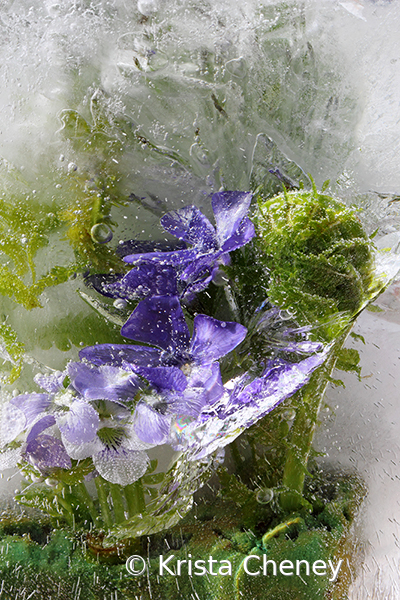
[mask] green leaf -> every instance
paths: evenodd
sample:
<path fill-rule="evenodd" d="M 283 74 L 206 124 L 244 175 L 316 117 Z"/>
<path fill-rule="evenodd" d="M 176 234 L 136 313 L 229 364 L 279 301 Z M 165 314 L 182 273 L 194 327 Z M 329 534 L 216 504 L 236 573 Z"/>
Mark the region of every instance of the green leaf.
<path fill-rule="evenodd" d="M 153 474 L 147 474 L 142 477 L 141 480 L 144 485 L 157 485 L 163 482 L 164 478 L 164 473 L 155 473 Z"/>
<path fill-rule="evenodd" d="M 348 372 L 355 372 L 360 380 L 361 368 L 359 365 L 360 360 L 360 356 L 357 350 L 352 348 L 341 348 L 338 353 L 338 357 L 335 365 L 337 369 Z"/>
<path fill-rule="evenodd" d="M 384 311 L 384 309 L 383 309 L 378 306 L 374 304 L 369 304 L 366 306 L 366 310 L 370 312 L 377 313 L 385 312 Z"/>
<path fill-rule="evenodd" d="M 321 192 L 323 192 L 329 187 L 330 181 L 329 179 L 327 180 L 323 183 L 321 188 Z"/>
<path fill-rule="evenodd" d="M 0 355 L 5 363 L 10 363 L 11 365 L 8 376 L 4 375 L 0 379 L 9 384 L 14 382 L 19 376 L 22 368 L 24 352 L 24 345 L 18 341 L 17 335 L 13 329 L 4 323 L 0 324 Z"/>
<path fill-rule="evenodd" d="M 345 385 L 343 381 L 339 379 L 330 377 L 327 377 L 327 381 L 328 381 L 332 384 L 336 386 L 340 386 L 344 388 L 345 388 Z"/>
<path fill-rule="evenodd" d="M 352 332 L 351 331 L 350 336 L 357 340 L 360 340 L 364 345 L 366 344 L 365 339 L 362 335 Z"/>

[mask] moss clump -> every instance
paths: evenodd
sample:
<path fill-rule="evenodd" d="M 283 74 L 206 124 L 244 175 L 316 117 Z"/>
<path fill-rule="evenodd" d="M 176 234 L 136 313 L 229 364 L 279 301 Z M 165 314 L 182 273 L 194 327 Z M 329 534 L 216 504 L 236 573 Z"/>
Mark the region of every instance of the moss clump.
<path fill-rule="evenodd" d="M 271 302 L 292 312 L 301 324 L 320 324 L 335 320 L 339 325 L 339 332 L 345 322 L 359 312 L 370 298 L 374 287 L 374 267 L 373 244 L 365 232 L 354 210 L 330 196 L 317 192 L 314 184 L 312 191 L 297 191 L 285 192 L 265 201 L 259 200 L 258 229 L 259 233 L 258 242 L 263 255 L 261 259 L 269 274 L 268 298 Z M 337 335 L 338 327 L 324 332 L 330 339 Z"/>

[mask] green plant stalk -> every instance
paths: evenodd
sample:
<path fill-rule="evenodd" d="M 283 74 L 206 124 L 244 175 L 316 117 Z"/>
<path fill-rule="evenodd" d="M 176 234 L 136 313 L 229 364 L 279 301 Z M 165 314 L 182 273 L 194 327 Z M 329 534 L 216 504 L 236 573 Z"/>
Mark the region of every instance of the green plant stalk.
<path fill-rule="evenodd" d="M 141 481 L 137 479 L 137 481 L 129 485 L 124 488 L 124 494 L 127 502 L 129 518 L 130 518 L 140 513 L 143 513 L 145 509 L 145 503 L 143 486 Z"/>
<path fill-rule="evenodd" d="M 108 503 L 108 491 L 109 493 L 108 484 L 100 477 L 95 477 L 95 483 L 98 495 L 99 502 L 102 520 L 104 521 L 105 526 L 109 529 L 113 526 L 113 519 Z"/>
<path fill-rule="evenodd" d="M 124 505 L 123 498 L 120 485 L 115 484 L 109 484 L 113 505 L 115 520 L 116 524 L 125 521 L 125 510 Z"/>
<path fill-rule="evenodd" d="M 75 520 L 73 508 L 66 498 L 63 497 L 62 493 L 64 488 L 59 491 L 55 492 L 55 496 L 58 503 L 63 509 L 63 516 L 71 527 L 74 528 L 75 524 Z"/>
<path fill-rule="evenodd" d="M 97 526 L 102 526 L 102 521 L 101 517 L 96 508 L 94 502 L 87 489 L 83 481 L 74 486 L 76 490 L 78 496 L 81 498 L 85 505 L 88 509 L 93 522 Z"/>
<path fill-rule="evenodd" d="M 338 357 L 338 353 L 345 342 L 353 324 L 351 323 L 333 345 L 329 356 L 324 365 L 319 368 L 312 376 L 309 382 L 303 389 L 300 395 L 299 405 L 296 411 L 296 415 L 290 432 L 289 445 L 286 457 L 283 476 L 283 486 L 286 490 L 281 494 L 280 502 L 283 509 L 289 513 L 299 510 L 304 505 L 303 494 L 304 483 L 307 472 L 308 461 L 317 424 L 318 416 L 324 395 Z"/>

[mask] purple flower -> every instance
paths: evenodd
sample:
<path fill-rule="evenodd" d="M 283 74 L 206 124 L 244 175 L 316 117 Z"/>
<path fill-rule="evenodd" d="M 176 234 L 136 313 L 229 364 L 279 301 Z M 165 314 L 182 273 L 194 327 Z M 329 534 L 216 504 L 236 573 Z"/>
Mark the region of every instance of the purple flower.
<path fill-rule="evenodd" d="M 127 338 L 150 345 L 148 346 L 121 344 L 100 344 L 88 347 L 80 351 L 80 357 L 98 366 L 107 364 L 115 366 L 122 366 L 128 362 L 139 367 L 180 366 L 190 362 L 203 366 L 211 364 L 231 351 L 243 340 L 247 332 L 246 328 L 236 322 L 224 322 L 205 315 L 197 315 L 194 320 L 193 334 L 191 338 L 178 297 L 172 296 L 155 296 L 141 301 L 122 328 L 120 333 Z"/>
<path fill-rule="evenodd" d="M 135 264 L 129 273 L 117 281 L 104 282 L 95 289 L 106 295 L 128 299 L 136 297 L 141 298 L 154 295 L 171 295 L 189 298 L 195 293 L 205 289 L 216 274 L 220 264 L 226 264 L 229 260 L 229 252 L 247 244 L 255 235 L 254 225 L 246 215 L 251 202 L 252 194 L 246 192 L 229 191 L 215 193 L 211 200 L 216 224 L 215 228 L 200 210 L 193 205 L 165 214 L 161 219 L 161 223 L 165 230 L 191 247 L 164 252 L 150 252 L 130 254 L 124 257 L 124 261 Z"/>
<path fill-rule="evenodd" d="M 225 385 L 225 392 L 213 406 L 204 408 L 200 414 L 194 419 L 176 419 L 172 425 L 171 443 L 174 449 L 188 451 L 191 460 L 201 459 L 214 451 L 227 445 L 235 439 L 245 430 L 271 411 L 284 400 L 292 395 L 308 381 L 313 371 L 323 363 L 330 349 L 329 345 L 321 352 L 303 360 L 298 363 L 290 363 L 281 359 L 270 360 L 262 375 L 249 383 L 250 375 L 245 375 Z"/>
<path fill-rule="evenodd" d="M 20 445 L 19 451 L 15 458 L 18 462 L 22 457 L 35 466 L 43 473 L 53 468 L 71 468 L 71 461 L 61 441 L 52 435 L 42 433 L 56 424 L 55 417 L 46 413 L 51 403 L 51 397 L 47 394 L 32 393 L 20 395 L 14 398 L 3 407 L 1 420 L 2 442 L 3 447 L 13 441 L 26 431 L 28 431 L 25 446 Z"/>
<path fill-rule="evenodd" d="M 133 398 L 141 388 L 143 384 L 139 376 L 135 375 L 131 370 L 127 371 L 121 368 L 105 365 L 99 367 L 89 366 L 85 364 L 77 362 L 73 362 L 68 365 L 68 373 L 72 386 L 82 397 L 85 401 L 89 401 L 103 399 L 119 403 L 123 403 Z"/>
<path fill-rule="evenodd" d="M 135 481 L 145 473 L 149 464 L 149 460 L 145 450 L 154 444 L 147 444 L 140 440 L 134 430 L 133 418 L 130 410 L 114 402 L 103 400 L 93 402 L 99 419 L 99 424 L 95 436 L 90 440 L 78 442 L 74 442 L 62 435 L 63 443 L 69 456 L 74 459 L 79 460 L 91 457 L 96 471 L 105 479 L 110 482 L 125 486 Z"/>
<path fill-rule="evenodd" d="M 84 458 L 91 456 L 98 472 L 110 481 L 124 485 L 135 480 L 129 479 L 139 472 L 138 478 L 147 470 L 148 458 L 143 450 L 149 446 L 139 440 L 134 432 L 131 412 L 119 404 L 135 396 L 143 380 L 130 371 L 126 372 L 122 369 L 105 365 L 101 367 L 91 367 L 78 363 L 70 363 L 65 373 L 36 376 L 34 380 L 52 393 L 46 394 L 23 394 L 14 398 L 2 407 L 1 447 L 5 447 L 12 442 L 20 443 L 18 451 L 13 457 L 16 461 L 24 459 L 31 463 L 43 474 L 48 474 L 53 468 L 71 468 L 71 458 Z M 7 465 L 10 458 L 6 449 L 3 462 Z M 112 471 L 108 470 L 106 462 L 107 456 L 113 466 Z M 70 383 L 67 389 L 63 386 L 68 375 Z"/>
<path fill-rule="evenodd" d="M 85 359 L 98 366 L 108 364 L 116 366 L 130 366 L 134 372 L 146 379 L 155 389 L 137 407 L 135 414 L 135 429 L 139 437 L 147 443 L 158 444 L 167 441 L 171 416 L 178 414 L 195 417 L 205 406 L 212 405 L 223 394 L 223 389 L 218 360 L 236 347 L 246 336 L 247 329 L 238 323 L 220 321 L 205 315 L 195 316 L 192 338 L 187 325 L 178 298 L 174 296 L 157 296 L 141 301 L 121 330 L 122 335 L 137 342 L 142 342 L 153 346 L 104 344 L 85 348 L 80 353 L 80 358 Z"/>

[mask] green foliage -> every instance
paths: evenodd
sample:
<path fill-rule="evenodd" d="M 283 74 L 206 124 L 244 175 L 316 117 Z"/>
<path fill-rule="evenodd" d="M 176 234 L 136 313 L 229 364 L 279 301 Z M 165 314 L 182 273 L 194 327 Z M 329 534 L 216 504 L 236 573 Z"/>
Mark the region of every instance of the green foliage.
<path fill-rule="evenodd" d="M 213 469 L 211 461 L 189 461 L 183 454 L 166 473 L 163 479 L 163 484 L 159 490 L 157 496 L 147 504 L 144 511 L 113 527 L 110 532 L 110 540 L 118 540 L 152 534 L 168 529 L 178 523 L 191 508 L 193 504 L 193 495 L 211 476 Z M 144 479 L 144 484 L 149 485 L 149 479 Z"/>
<path fill-rule="evenodd" d="M 314 185 L 312 191 L 285 192 L 269 200 L 259 198 L 258 231 L 258 244 L 263 254 L 262 261 L 270 276 L 268 295 L 271 302 L 290 311 L 301 324 L 324 325 L 320 332 L 330 340 L 336 337 L 344 327 L 365 305 L 375 295 L 377 284 L 374 272 L 373 246 L 354 211 L 332 197 L 318 193 Z"/>
<path fill-rule="evenodd" d="M 355 372 L 358 376 L 359 380 L 361 380 L 361 368 L 359 365 L 360 359 L 360 355 L 356 349 L 348 348 L 341 348 L 337 355 L 336 368 L 343 371 L 351 372 Z"/>
<path fill-rule="evenodd" d="M 28 485 L 19 493 L 15 495 L 16 501 L 20 504 L 40 511 L 54 520 L 58 523 L 66 523 L 71 526 L 85 523 L 89 524 L 91 520 L 90 509 L 85 503 L 86 495 L 82 499 L 82 488 L 78 485 L 83 482 L 86 475 L 93 471 L 93 461 L 89 458 L 82 461 L 74 461 L 72 470 L 64 469 L 51 469 L 45 482 L 40 482 Z M 27 478 L 37 477 L 38 473 L 29 463 L 20 466 L 21 471 Z"/>
<path fill-rule="evenodd" d="M 24 345 L 18 341 L 17 335 L 12 328 L 4 323 L 0 324 L 0 355 L 3 359 L 4 363 L 11 363 L 11 368 L 8 369 L 8 374 L 0 377 L 0 381 L 8 383 L 13 383 L 19 376 L 22 368 L 24 352 Z"/>
<path fill-rule="evenodd" d="M 354 332 L 350 332 L 350 336 L 354 339 L 357 340 L 360 340 L 365 346 L 365 340 L 363 336 Z"/>
<path fill-rule="evenodd" d="M 366 307 L 366 308 L 369 312 L 378 313 L 384 312 L 384 310 L 377 305 L 373 304 L 371 304 Z"/>
<path fill-rule="evenodd" d="M 30 197 L 24 198 L 17 198 L 11 195 L 7 202 L 3 197 L 0 201 L 0 261 L 0 294 L 9 297 L 29 310 L 41 306 L 39 298 L 45 287 L 64 281 L 71 275 L 68 268 L 60 267 L 53 269 L 38 279 L 34 259 L 38 251 L 49 244 L 49 235 L 59 226 L 60 222 L 53 213 L 49 213 L 48 207 L 40 207 L 35 204 Z"/>

